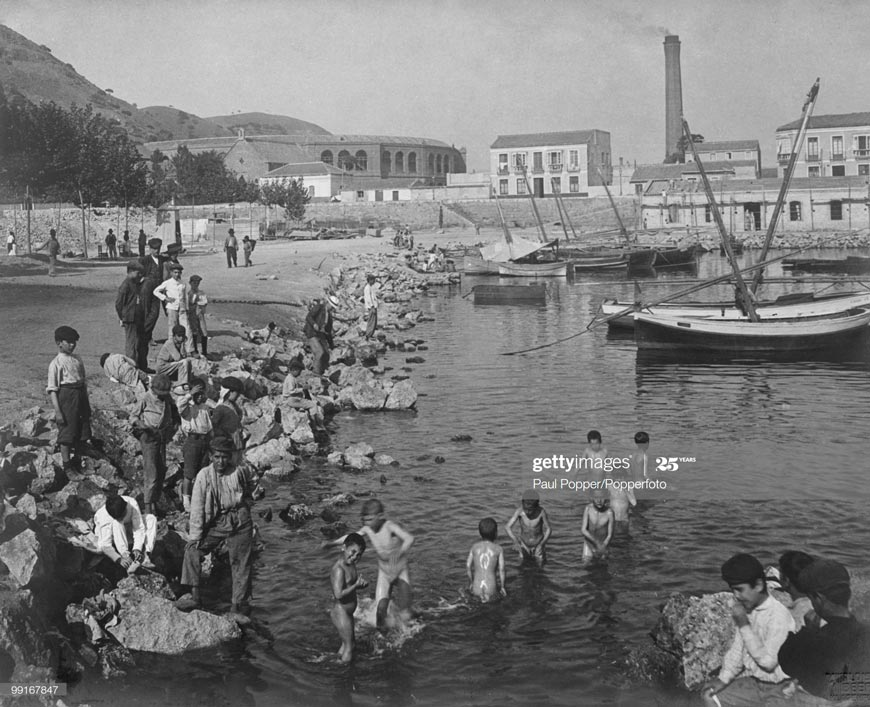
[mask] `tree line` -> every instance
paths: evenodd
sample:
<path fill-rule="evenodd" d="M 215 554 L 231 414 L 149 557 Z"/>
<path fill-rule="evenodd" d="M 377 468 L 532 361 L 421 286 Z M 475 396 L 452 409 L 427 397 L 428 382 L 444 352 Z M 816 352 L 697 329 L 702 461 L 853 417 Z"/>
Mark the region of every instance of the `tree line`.
<path fill-rule="evenodd" d="M 288 218 L 301 219 L 309 197 L 301 179 L 262 188 L 227 169 L 220 154 L 213 151 L 194 154 L 182 145 L 171 158 L 156 151 L 147 159 L 119 123 L 94 111 L 93 106 L 63 108 L 53 102 L 34 103 L 21 96 L 8 98 L 0 85 L 0 188 L 19 199 L 27 193 L 35 200 L 74 203 L 78 205 L 159 206 L 174 199 L 181 204 L 240 202 L 254 202 L 285 207 Z"/>

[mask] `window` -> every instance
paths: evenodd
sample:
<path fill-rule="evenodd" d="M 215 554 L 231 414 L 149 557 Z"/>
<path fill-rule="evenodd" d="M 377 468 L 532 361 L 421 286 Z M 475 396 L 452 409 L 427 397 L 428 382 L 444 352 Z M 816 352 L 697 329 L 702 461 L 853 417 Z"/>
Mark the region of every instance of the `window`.
<path fill-rule="evenodd" d="M 836 160 L 844 160 L 843 141 L 843 136 L 833 136 L 831 139 L 831 159 Z"/>
<path fill-rule="evenodd" d="M 731 160 L 732 158 L 732 154 L 731 152 L 727 152 L 726 154 L 726 158 L 727 160 Z"/>
<path fill-rule="evenodd" d="M 514 166 L 522 168 L 526 166 L 527 161 L 527 157 L 526 153 L 522 152 L 513 153 L 513 162 Z"/>
<path fill-rule="evenodd" d="M 838 200 L 832 200 L 830 203 L 830 220 L 842 220 L 842 206 L 843 202 Z"/>
<path fill-rule="evenodd" d="M 338 162 L 337 166 L 341 169 L 346 170 L 352 170 L 354 167 L 354 160 L 348 151 L 342 150 L 338 155 Z"/>
<path fill-rule="evenodd" d="M 797 201 L 791 201 L 789 204 L 789 212 L 791 221 L 802 221 L 801 202 Z"/>
<path fill-rule="evenodd" d="M 858 164 L 858 175 L 866 176 L 870 175 L 870 164 Z"/>
<path fill-rule="evenodd" d="M 428 171 L 430 174 L 435 172 L 435 155 L 430 153 L 428 157 Z"/>
<path fill-rule="evenodd" d="M 777 141 L 777 152 L 778 158 L 783 159 L 788 159 L 790 156 L 792 147 L 791 146 L 791 138 L 779 138 Z"/>
<path fill-rule="evenodd" d="M 363 199 L 365 198 L 365 194 L 364 190 L 359 190 L 355 192 L 358 199 Z"/>
<path fill-rule="evenodd" d="M 845 165 L 831 165 L 831 176 L 845 176 Z"/>
<path fill-rule="evenodd" d="M 417 173 L 417 158 L 416 153 L 412 152 L 408 154 L 408 173 Z"/>
<path fill-rule="evenodd" d="M 440 154 L 436 156 L 436 160 L 435 165 L 436 163 L 435 172 L 437 173 L 441 173 L 442 171 L 442 157 Z"/>
<path fill-rule="evenodd" d="M 533 171 L 538 172 L 543 171 L 543 152 L 533 152 Z"/>
<path fill-rule="evenodd" d="M 569 169 L 579 169 L 579 150 L 569 150 Z"/>
<path fill-rule="evenodd" d="M 508 153 L 500 153 L 498 156 L 498 174 L 508 174 L 509 168 L 508 157 Z"/>
<path fill-rule="evenodd" d="M 499 182 L 499 195 L 503 196 L 508 194 L 508 179 L 500 179 Z"/>
<path fill-rule="evenodd" d="M 400 151 L 395 154 L 395 172 L 404 172 L 404 153 Z"/>
<path fill-rule="evenodd" d="M 450 171 L 450 160 L 449 156 L 444 156 L 443 167 L 444 174 L 445 173 L 449 173 Z"/>
<path fill-rule="evenodd" d="M 551 151 L 547 152 L 547 164 L 549 169 L 558 171 L 561 170 L 563 161 L 562 156 L 562 150 L 558 151 Z"/>
<path fill-rule="evenodd" d="M 399 191 L 397 190 L 393 190 L 392 193 L 392 200 L 394 201 L 398 201 L 399 199 Z"/>
<path fill-rule="evenodd" d="M 308 191 L 308 196 L 314 199 L 315 195 L 315 187 L 314 185 L 310 185 L 307 187 Z"/>
<path fill-rule="evenodd" d="M 819 161 L 819 152 L 818 137 L 808 137 L 807 140 L 807 161 Z"/>
<path fill-rule="evenodd" d="M 322 162 L 331 165 L 333 164 L 333 153 L 329 150 L 325 150 L 321 153 L 320 160 Z"/>
<path fill-rule="evenodd" d="M 367 169 L 367 153 L 363 150 L 358 150 L 355 155 L 355 167 L 357 170 L 366 171 Z"/>
<path fill-rule="evenodd" d="M 808 177 L 820 177 L 820 166 L 816 165 L 814 166 L 808 166 Z"/>
<path fill-rule="evenodd" d="M 711 207 L 709 204 L 705 204 L 705 222 L 708 223 L 712 222 L 712 212 Z"/>
<path fill-rule="evenodd" d="M 862 158 L 870 157 L 870 135 L 858 135 L 853 137 L 853 151 L 855 157 Z"/>
<path fill-rule="evenodd" d="M 551 180 L 551 185 L 553 193 L 561 193 L 561 177 L 552 177 Z"/>
<path fill-rule="evenodd" d="M 579 177 L 575 176 L 571 176 L 569 179 L 569 193 L 579 193 Z"/>
<path fill-rule="evenodd" d="M 526 184 L 524 179 L 517 179 L 516 184 L 517 194 L 526 195 Z"/>

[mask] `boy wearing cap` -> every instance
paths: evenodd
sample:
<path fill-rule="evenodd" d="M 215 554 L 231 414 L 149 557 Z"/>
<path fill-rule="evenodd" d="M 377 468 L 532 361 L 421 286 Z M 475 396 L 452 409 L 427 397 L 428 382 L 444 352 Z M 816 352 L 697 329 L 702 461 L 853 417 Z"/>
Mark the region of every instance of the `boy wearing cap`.
<path fill-rule="evenodd" d="M 231 441 L 234 446 L 232 462 L 236 465 L 240 464 L 245 443 L 242 422 L 243 413 L 237 402 L 244 391 L 243 383 L 237 378 L 230 376 L 221 381 L 218 405 L 212 410 L 212 419 L 213 435 L 215 439 L 223 438 Z"/>
<path fill-rule="evenodd" d="M 192 349 L 195 354 L 201 352 L 207 359 L 208 353 L 208 333 L 206 321 L 206 309 L 208 302 L 207 296 L 200 288 L 202 277 L 198 275 L 192 275 L 189 280 L 188 297 L 188 318 L 190 325 L 190 335 L 192 342 Z"/>
<path fill-rule="evenodd" d="M 171 277 L 163 282 L 154 289 L 153 296 L 164 302 L 166 307 L 168 330 L 168 338 L 172 338 L 174 329 L 178 324 L 185 328 L 185 334 L 189 328 L 188 313 L 188 303 L 189 297 L 187 286 L 181 279 L 183 267 L 180 263 L 170 263 Z M 192 343 L 185 338 L 184 349 L 187 354 L 192 353 Z"/>
<path fill-rule="evenodd" d="M 141 289 L 141 300 L 144 311 L 144 321 L 143 321 L 145 345 L 150 341 L 160 313 L 160 301 L 153 296 L 154 289 L 163 281 L 163 257 L 159 254 L 162 246 L 162 240 L 158 238 L 153 238 L 148 241 L 149 253 L 140 259 L 143 269 Z"/>
<path fill-rule="evenodd" d="M 87 389 L 85 369 L 81 358 L 73 353 L 80 337 L 76 330 L 68 326 L 61 326 L 56 329 L 54 335 L 58 353 L 49 365 L 46 391 L 50 398 L 55 412 L 55 418 L 58 428 L 57 444 L 60 448 L 64 469 L 69 471 L 72 467 L 72 455 L 76 452 L 80 442 L 89 442 L 92 436 L 90 424 L 91 412 Z"/>
<path fill-rule="evenodd" d="M 155 514 L 157 503 L 161 494 L 166 471 L 166 444 L 174 435 L 180 423 L 178 411 L 171 398 L 171 380 L 164 374 L 158 374 L 152 378 L 150 390 L 144 395 L 132 417 L 133 433 L 139 440 L 143 458 L 144 498 L 146 513 Z"/>
<path fill-rule="evenodd" d="M 227 264 L 227 268 L 237 267 L 237 251 L 238 243 L 234 233 L 234 229 L 230 228 L 224 244 L 224 250 L 226 254 Z"/>
<path fill-rule="evenodd" d="M 333 325 L 332 310 L 338 307 L 338 299 L 332 295 L 328 295 L 324 301 L 318 301 L 309 309 L 304 326 L 304 333 L 308 340 L 312 351 L 313 359 L 312 370 L 318 374 L 323 374 L 329 364 L 330 350 L 334 344 L 333 337 Z"/>
<path fill-rule="evenodd" d="M 208 450 L 213 428 L 209 409 L 206 403 L 206 382 L 201 378 L 196 377 L 191 380 L 191 389 L 177 400 L 181 421 L 181 428 L 186 436 L 182 451 L 184 464 L 182 487 L 182 498 L 185 511 L 189 512 L 193 485 L 198 472 L 208 464 L 209 458 Z"/>
<path fill-rule="evenodd" d="M 177 385 L 183 389 L 188 387 L 191 376 L 191 360 L 184 355 L 185 343 L 187 339 L 185 327 L 177 323 L 171 330 L 171 336 L 162 346 L 158 354 L 155 365 L 158 374 L 163 374 L 176 381 Z"/>
<path fill-rule="evenodd" d="M 139 261 L 132 260 L 127 263 L 127 273 L 126 277 L 120 286 L 116 297 L 115 308 L 121 324 L 125 331 L 125 355 L 134 361 L 143 370 L 147 369 L 147 342 L 144 342 L 144 309 L 141 299 L 141 282 L 143 267 Z"/>
<path fill-rule="evenodd" d="M 804 627 L 797 633 L 790 634 L 779 650 L 779 659 L 782 669 L 798 682 L 803 690 L 798 690 L 794 697 L 796 703 L 806 702 L 803 689 L 820 698 L 867 697 L 867 676 L 870 672 L 870 633 L 867 626 L 859 622 L 849 610 L 851 594 L 850 576 L 844 565 L 832 560 L 816 559 L 799 573 L 799 585 L 809 598 L 815 612 L 806 614 Z M 820 627 L 820 619 L 824 619 L 827 623 Z"/>
<path fill-rule="evenodd" d="M 754 556 L 743 553 L 733 556 L 722 565 L 721 574 L 733 593 L 732 616 L 736 626 L 733 642 L 724 657 L 718 678 L 708 682 L 702 690 L 705 705 L 719 707 L 727 705 L 759 705 L 781 696 L 787 676 L 780 665 L 777 655 L 789 632 L 794 631 L 794 622 L 788 609 L 768 594 L 763 566 Z"/>
<path fill-rule="evenodd" d="M 507 534 L 518 549 L 520 561 L 527 557 L 533 558 L 538 565 L 543 565 L 546 560 L 545 546 L 551 534 L 551 530 L 546 512 L 540 505 L 538 492 L 528 489 L 523 493 L 521 507 L 517 509 L 508 522 L 505 529 Z M 519 538 L 515 537 L 512 526 L 519 521 Z"/>
<path fill-rule="evenodd" d="M 253 527 L 250 508 L 258 482 L 247 466 L 236 467 L 232 462 L 233 444 L 229 439 L 216 437 L 211 444 L 212 463 L 199 471 L 194 482 L 190 508 L 189 536 L 182 567 L 181 584 L 191 587 L 190 596 L 183 597 L 176 602 L 176 607 L 186 612 L 201 607 L 200 586 L 202 554 L 214 551 L 225 541 L 228 550 L 232 575 L 232 614 L 242 611 L 251 594 L 251 582 Z"/>

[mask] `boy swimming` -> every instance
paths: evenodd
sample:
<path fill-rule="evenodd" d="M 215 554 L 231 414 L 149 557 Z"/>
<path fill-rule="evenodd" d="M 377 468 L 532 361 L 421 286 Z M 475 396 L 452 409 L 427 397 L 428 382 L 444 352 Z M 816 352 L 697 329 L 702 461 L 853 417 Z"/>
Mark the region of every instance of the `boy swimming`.
<path fill-rule="evenodd" d="M 467 560 L 467 572 L 469 580 L 469 590 L 484 602 L 489 602 L 498 595 L 506 596 L 505 583 L 504 554 L 501 546 L 495 543 L 497 535 L 497 524 L 495 520 L 488 517 L 479 522 L 479 532 L 482 540 L 475 543 L 470 550 Z"/>
<path fill-rule="evenodd" d="M 333 564 L 331 571 L 331 580 L 332 590 L 335 601 L 330 613 L 333 622 L 337 629 L 342 642 L 338 652 L 342 663 L 348 663 L 352 658 L 354 643 L 354 630 L 353 615 L 357 607 L 357 589 L 364 589 L 369 584 L 358 573 L 356 565 L 365 550 L 365 539 L 357 533 L 350 533 L 345 538 L 343 548 L 343 556 Z"/>
<path fill-rule="evenodd" d="M 537 491 L 527 490 L 522 494 L 522 507 L 516 510 L 506 525 L 506 532 L 519 551 L 520 562 L 526 557 L 532 557 L 539 565 L 543 565 L 546 560 L 545 546 L 551 534 L 551 530 L 546 512 L 541 508 Z M 511 526 L 518 522 L 520 527 L 519 538 L 515 536 Z"/>

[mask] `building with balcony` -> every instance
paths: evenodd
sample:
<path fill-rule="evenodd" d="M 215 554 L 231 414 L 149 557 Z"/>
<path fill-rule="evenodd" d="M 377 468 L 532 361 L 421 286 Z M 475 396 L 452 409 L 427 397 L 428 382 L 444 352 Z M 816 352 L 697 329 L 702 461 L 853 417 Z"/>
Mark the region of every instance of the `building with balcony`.
<path fill-rule="evenodd" d="M 870 176 L 870 112 L 814 116 L 810 118 L 804 143 L 795 163 L 795 177 L 819 177 Z M 778 176 L 782 177 L 791 156 L 801 122 L 797 120 L 776 129 Z"/>
<path fill-rule="evenodd" d="M 756 165 L 756 176 L 761 170 L 761 153 L 759 140 L 737 140 L 735 141 L 715 141 L 695 143 L 695 150 L 698 154 L 700 161 L 705 165 L 709 162 L 730 162 L 734 161 L 743 163 L 750 160 L 754 161 Z M 692 162 L 694 157 L 689 149 L 685 156 L 687 162 Z"/>
<path fill-rule="evenodd" d="M 501 197 L 526 197 L 530 191 L 537 197 L 542 198 L 558 192 L 567 197 L 589 196 L 590 188 L 612 183 L 612 169 L 610 133 L 599 129 L 588 130 L 512 135 L 499 135 L 490 148 L 492 189 Z"/>

